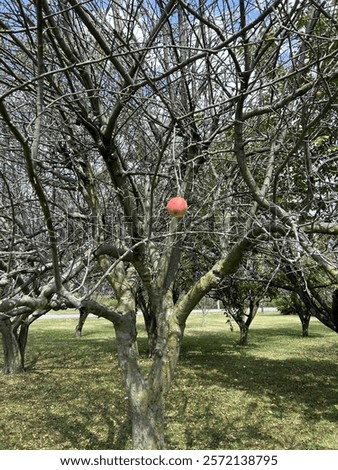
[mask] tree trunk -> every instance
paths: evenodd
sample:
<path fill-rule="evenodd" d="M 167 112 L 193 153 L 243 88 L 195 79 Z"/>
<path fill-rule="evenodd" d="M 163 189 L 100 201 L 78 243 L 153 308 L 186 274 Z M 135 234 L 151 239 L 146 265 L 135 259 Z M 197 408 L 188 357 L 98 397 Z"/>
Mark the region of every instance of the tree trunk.
<path fill-rule="evenodd" d="M 133 449 L 143 450 L 164 449 L 164 428 L 165 400 L 171 384 L 179 354 L 182 331 L 176 320 L 173 309 L 173 305 L 168 306 L 165 298 L 158 302 L 158 315 L 157 313 L 158 336 L 152 359 L 152 366 L 146 379 L 139 365 L 139 356 L 136 339 L 136 311 L 129 310 L 121 315 L 121 320 L 114 324 L 116 334 L 119 363 L 123 376 L 128 395 L 132 428 Z"/>
<path fill-rule="evenodd" d="M 87 314 L 83 309 L 80 308 L 79 322 L 78 323 L 75 329 L 75 334 L 77 338 L 81 337 L 83 327 L 88 316 L 88 312 Z"/>
<path fill-rule="evenodd" d="M 244 320 L 237 322 L 240 329 L 240 338 L 238 344 L 243 346 L 247 346 L 248 344 L 248 332 L 253 320 L 255 317 L 258 310 L 259 304 L 259 300 L 257 300 L 253 298 L 251 298 L 249 304 L 249 311 L 246 317 L 246 320 Z M 243 318 L 245 318 L 244 311 L 243 313 Z"/>
<path fill-rule="evenodd" d="M 238 343 L 239 345 L 243 346 L 247 346 L 248 344 L 248 331 L 249 329 L 245 322 L 240 322 L 238 323 L 240 330 L 240 337 Z"/>
<path fill-rule="evenodd" d="M 142 450 L 160 450 L 165 448 L 164 437 L 164 397 L 154 395 L 153 390 L 148 388 L 142 391 L 136 396 L 130 397 L 130 404 L 132 428 L 132 433 L 133 449 Z"/>
<path fill-rule="evenodd" d="M 148 357 L 152 357 L 154 352 L 157 340 L 157 326 L 156 317 L 151 314 L 151 310 L 149 300 L 147 301 L 141 289 L 139 289 L 136 295 L 137 303 L 138 307 L 141 309 L 143 316 L 147 333 L 148 339 Z"/>
<path fill-rule="evenodd" d="M 10 319 L 0 321 L 0 331 L 2 335 L 4 356 L 4 363 L 3 372 L 7 374 L 24 372 L 23 362 L 23 358 L 21 354 L 20 347 L 11 322 Z"/>
<path fill-rule="evenodd" d="M 116 328 L 117 345 L 118 349 L 119 363 L 122 370 L 126 389 L 128 394 L 133 446 L 133 450 L 151 450 L 164 448 L 164 396 L 163 392 L 155 391 L 151 385 L 152 380 L 146 380 L 139 366 L 138 357 L 138 352 L 133 329 L 133 322 L 129 322 L 133 312 L 124 315 L 124 324 Z"/>
<path fill-rule="evenodd" d="M 332 298 L 332 310 L 331 314 L 332 320 L 335 326 L 335 331 L 338 332 L 338 289 L 336 289 L 333 291 Z"/>
<path fill-rule="evenodd" d="M 20 325 L 20 327 L 19 332 L 14 335 L 17 339 L 21 357 L 22 370 L 26 369 L 25 368 L 25 354 L 28 337 L 28 333 L 30 324 L 28 321 L 22 321 Z"/>
<path fill-rule="evenodd" d="M 309 331 L 310 315 L 304 315 L 300 316 L 302 327 L 302 337 L 308 337 L 309 335 Z"/>
<path fill-rule="evenodd" d="M 148 356 L 151 357 L 153 356 L 156 347 L 157 341 L 157 329 L 156 318 L 152 318 L 149 323 L 146 327 L 147 331 L 148 339 Z"/>

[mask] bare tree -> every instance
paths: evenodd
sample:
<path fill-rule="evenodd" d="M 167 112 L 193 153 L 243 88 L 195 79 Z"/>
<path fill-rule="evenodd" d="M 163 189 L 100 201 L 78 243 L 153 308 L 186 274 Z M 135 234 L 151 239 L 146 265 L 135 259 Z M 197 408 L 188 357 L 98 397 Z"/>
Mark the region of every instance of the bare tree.
<path fill-rule="evenodd" d="M 334 253 L 324 253 L 311 241 L 311 233 L 338 230 L 324 217 L 335 212 L 332 203 L 312 217 L 318 195 L 334 189 L 333 172 L 318 185 L 314 183 L 314 165 L 326 167 L 333 155 L 312 152 L 320 136 L 319 123 L 332 121 L 335 114 L 337 71 L 332 67 L 337 55 L 330 38 L 336 33 L 335 4 L 325 8 L 311 0 L 262 2 L 210 3 L 176 1 L 136 2 L 78 2 L 74 0 L 37 0 L 31 4 L 3 1 L 0 17 L 2 57 L 0 61 L 1 85 L 0 114 L 4 131 L 3 147 L 15 155 L 11 168 L 14 173 L 17 165 L 25 171 L 25 186 L 33 199 L 43 231 L 47 272 L 36 293 L 8 289 L 0 305 L 1 330 L 24 309 L 31 317 L 65 301 L 85 314 L 90 312 L 109 319 L 115 327 L 118 357 L 130 404 L 134 449 L 164 448 L 165 400 L 173 378 L 188 317 L 198 302 L 224 279 L 235 273 L 250 250 L 271 239 L 283 254 L 285 243 L 291 243 L 297 259 L 304 253 L 324 268 L 330 277 L 337 278 Z M 141 294 L 153 363 L 147 375 L 140 365 L 137 345 L 136 306 Z M 20 208 L 15 206 L 15 214 L 9 215 L 2 271 L 5 275 L 16 242 Z M 178 194 L 188 199 L 189 213 L 184 219 L 169 218 L 165 210 L 167 199 Z M 177 285 L 181 262 L 192 248 L 197 251 L 195 272 L 187 279 L 183 290 Z M 116 300 L 115 308 L 97 301 L 95 294 L 105 283 Z M 6 212 L 18 202 L 8 176 L 9 191 L 3 190 Z M 305 190 L 297 179 L 305 174 Z M 334 146 L 336 129 L 330 130 Z M 316 94 L 321 89 L 324 94 L 319 100 Z M 18 258 L 24 251 L 18 244 Z"/>

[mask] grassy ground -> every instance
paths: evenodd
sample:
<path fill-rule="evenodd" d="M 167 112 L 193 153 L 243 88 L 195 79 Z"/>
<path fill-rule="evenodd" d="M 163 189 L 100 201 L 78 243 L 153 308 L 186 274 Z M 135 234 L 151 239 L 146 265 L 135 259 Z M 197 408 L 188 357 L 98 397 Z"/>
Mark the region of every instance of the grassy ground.
<path fill-rule="evenodd" d="M 230 332 L 222 314 L 191 315 L 187 329 L 176 377 L 168 399 L 166 436 L 169 449 L 338 449 L 338 336 L 313 319 L 310 326 L 310 338 L 300 338 L 300 323 L 296 317 L 284 317 L 274 313 L 258 315 L 252 327 L 249 346 L 244 348 L 236 345 L 238 331 Z M 78 341 L 74 336 L 76 320 L 72 319 L 38 320 L 31 329 L 27 354 L 28 373 L 15 376 L 0 376 L 0 449 L 130 449 L 129 426 L 127 418 L 127 404 L 117 365 L 113 341 L 113 327 L 105 320 L 89 319 L 85 325 L 83 337 Z M 145 348 L 145 339 L 141 340 L 141 350 Z"/>

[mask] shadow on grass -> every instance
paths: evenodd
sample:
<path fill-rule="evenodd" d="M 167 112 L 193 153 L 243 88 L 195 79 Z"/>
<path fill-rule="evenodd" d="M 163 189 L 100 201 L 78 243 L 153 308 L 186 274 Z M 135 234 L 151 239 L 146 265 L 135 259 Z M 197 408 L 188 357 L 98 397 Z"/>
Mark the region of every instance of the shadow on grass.
<path fill-rule="evenodd" d="M 123 402 L 123 398 L 116 396 L 116 393 L 105 393 L 104 397 L 98 397 L 95 393 L 91 398 L 91 404 L 88 403 L 88 397 L 82 396 L 82 404 L 76 404 L 76 398 L 70 398 L 71 402 L 63 412 L 52 410 L 46 410 L 45 419 L 46 424 L 50 432 L 58 434 L 62 443 L 62 449 L 100 449 L 104 450 L 115 449 L 131 449 L 130 436 L 130 425 L 125 404 Z"/>
<path fill-rule="evenodd" d="M 122 379 L 117 362 L 114 337 L 108 338 L 97 338 L 97 334 L 86 331 L 82 338 L 72 340 L 73 347 L 64 354 L 62 369 L 66 366 L 67 370 L 66 384 L 68 388 L 62 394 L 67 396 L 68 407 L 67 411 L 60 413 L 49 412 L 46 416 L 49 426 L 61 435 L 70 449 L 126 449 L 131 448 L 130 437 L 130 422 L 128 416 L 128 405 L 122 383 Z M 59 338 L 60 350 L 64 351 L 70 340 Z M 73 381 L 69 381 L 69 374 L 73 376 Z"/>
<path fill-rule="evenodd" d="M 175 413 L 171 407 L 171 425 L 176 420 L 184 421 L 185 432 L 181 429 L 181 439 L 169 439 L 174 449 L 184 438 L 187 448 L 248 448 L 315 449 L 338 448 L 336 441 L 338 434 L 338 350 L 330 351 L 331 355 L 327 360 L 315 355 L 319 347 L 309 344 L 308 348 L 306 340 L 287 330 L 283 331 L 270 330 L 271 336 L 265 329 L 252 335 L 254 340 L 249 347 L 242 347 L 223 339 L 219 334 L 189 338 L 185 337 L 176 383 L 176 390 L 170 395 L 177 408 Z M 296 343 L 305 342 L 300 350 L 304 352 L 289 358 L 283 358 L 259 357 L 256 352 L 261 352 L 263 339 L 269 342 L 269 348 L 275 347 L 278 352 L 278 338 L 285 335 L 288 339 L 287 344 L 296 349 Z M 331 437 L 325 438 L 326 433 L 332 433 Z"/>
<path fill-rule="evenodd" d="M 0 431 L 4 425 L 0 446 L 7 449 L 130 449 L 130 425 L 128 417 L 128 406 L 115 353 L 115 342 L 112 329 L 107 333 L 103 329 L 92 331 L 89 327 L 81 339 L 76 339 L 72 329 L 65 325 L 48 330 L 44 326 L 29 338 L 29 345 L 27 353 L 27 373 L 13 376 L 0 376 L 0 387 L 6 390 L 6 394 L 0 397 L 0 404 L 2 411 L 0 418 Z"/>
<path fill-rule="evenodd" d="M 310 341 L 303 339 L 293 328 L 259 328 L 250 335 L 249 347 L 236 346 L 237 334 L 226 334 L 191 330 L 184 339 L 176 377 L 168 398 L 166 435 L 169 449 L 318 449 L 337 448 L 338 396 L 338 369 L 337 352 L 321 338 L 327 335 L 314 331 Z M 49 332 L 42 330 L 32 336 L 28 364 L 32 365 L 26 377 L 16 377 L 1 381 L 6 392 L 0 397 L 1 405 L 0 429 L 7 440 L 0 444 L 5 448 L 111 449 L 131 449 L 127 402 L 117 364 L 114 336 L 111 329 L 107 331 L 105 324 L 98 322 L 92 330 L 89 325 L 81 339 L 75 339 L 72 328 L 55 328 Z M 141 351 L 146 352 L 146 338 L 141 338 Z M 24 436 L 24 441 L 20 442 L 20 435 Z"/>
<path fill-rule="evenodd" d="M 282 391 L 287 392 L 294 399 L 303 402 L 309 400 L 309 405 L 313 407 L 313 397 L 321 397 L 324 391 L 327 400 L 338 403 L 338 361 L 333 360 L 332 356 L 326 360 L 321 356 L 315 356 L 318 349 L 310 344 L 304 348 L 304 357 L 299 353 L 298 357 L 275 359 L 265 357 L 259 358 L 255 352 L 262 349 L 261 338 L 256 333 L 255 338 L 246 348 L 233 343 L 223 342 L 219 335 L 199 339 L 199 346 L 196 348 L 196 338 L 193 339 L 191 346 L 185 343 L 181 357 L 181 364 L 193 368 L 197 377 L 207 383 L 229 386 L 229 378 L 235 379 L 231 382 L 231 387 L 239 387 L 260 395 L 263 391 L 267 391 L 273 395 Z M 293 337 L 289 343 L 299 344 L 299 342 L 307 342 L 306 338 Z M 276 339 L 278 334 L 270 337 L 270 348 Z M 338 359 L 338 347 L 332 354 L 336 360 Z M 313 358 L 310 357 L 313 349 Z M 288 333 L 289 341 L 291 335 Z M 276 357 L 278 351 L 276 346 Z"/>

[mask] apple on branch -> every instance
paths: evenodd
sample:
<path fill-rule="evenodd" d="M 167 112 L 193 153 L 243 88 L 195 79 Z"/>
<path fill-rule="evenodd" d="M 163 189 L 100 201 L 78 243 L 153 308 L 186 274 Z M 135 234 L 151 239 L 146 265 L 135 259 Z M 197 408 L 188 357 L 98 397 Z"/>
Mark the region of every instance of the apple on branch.
<path fill-rule="evenodd" d="M 167 206 L 167 210 L 169 214 L 171 217 L 182 218 L 186 214 L 187 208 L 187 201 L 183 198 L 179 196 L 172 198 L 168 202 Z"/>

